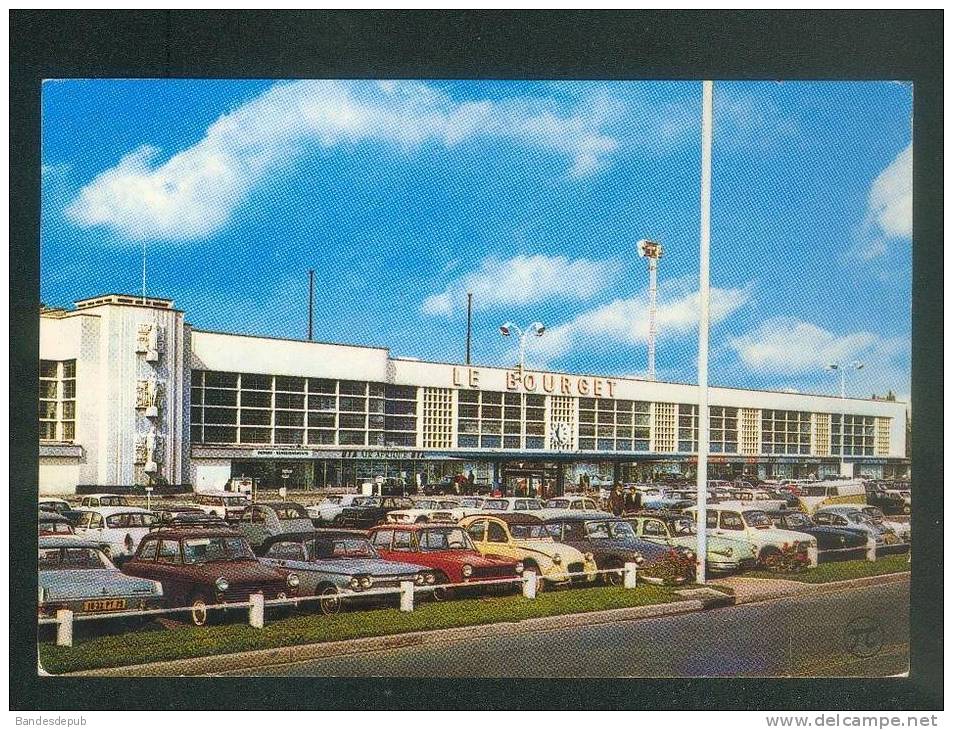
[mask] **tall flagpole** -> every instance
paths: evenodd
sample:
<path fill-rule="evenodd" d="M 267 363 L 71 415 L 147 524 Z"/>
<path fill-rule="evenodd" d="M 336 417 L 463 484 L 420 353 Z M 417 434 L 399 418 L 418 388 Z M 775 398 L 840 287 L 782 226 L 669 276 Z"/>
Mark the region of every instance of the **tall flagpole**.
<path fill-rule="evenodd" d="M 707 485 L 709 436 L 708 370 L 710 291 L 709 268 L 712 134 L 713 116 L 713 81 L 703 81 L 700 217 L 699 295 L 700 307 L 698 357 L 698 447 L 697 470 L 697 533 L 696 578 L 698 583 L 706 583 L 707 533 Z"/>

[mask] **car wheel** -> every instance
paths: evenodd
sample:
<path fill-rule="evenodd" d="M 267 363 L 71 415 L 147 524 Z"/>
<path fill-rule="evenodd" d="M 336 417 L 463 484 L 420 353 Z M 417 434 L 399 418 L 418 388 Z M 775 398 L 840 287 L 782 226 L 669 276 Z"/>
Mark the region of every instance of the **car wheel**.
<path fill-rule="evenodd" d="M 319 589 L 316 595 L 325 596 L 329 596 L 329 598 L 323 598 L 317 602 L 319 610 L 324 615 L 333 615 L 339 613 L 341 608 L 341 600 L 337 596 L 338 590 L 333 586 L 325 586 Z"/>
<path fill-rule="evenodd" d="M 192 625 L 198 627 L 207 626 L 210 622 L 212 612 L 208 607 L 211 602 L 204 594 L 200 593 L 192 595 L 189 600 L 190 612 L 189 614 Z"/>
<path fill-rule="evenodd" d="M 433 597 L 435 601 L 440 602 L 451 600 L 453 597 L 454 592 L 452 588 L 439 586 L 450 582 L 446 575 L 441 573 L 436 578 L 437 587 L 434 588 L 433 593 Z"/>
<path fill-rule="evenodd" d="M 622 575 L 623 566 L 617 563 L 613 563 L 606 566 L 607 569 L 612 569 L 620 571 L 618 572 L 611 572 L 602 574 L 602 577 L 605 584 L 611 586 L 617 586 L 622 585 L 623 581 L 623 573 Z"/>

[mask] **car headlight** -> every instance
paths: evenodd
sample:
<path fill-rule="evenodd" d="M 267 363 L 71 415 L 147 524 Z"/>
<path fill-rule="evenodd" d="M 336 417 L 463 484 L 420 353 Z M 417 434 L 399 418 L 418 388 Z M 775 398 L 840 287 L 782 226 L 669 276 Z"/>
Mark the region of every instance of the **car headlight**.
<path fill-rule="evenodd" d="M 300 582 L 299 578 L 296 574 L 292 573 L 287 576 L 287 585 L 291 588 L 297 588 Z"/>
<path fill-rule="evenodd" d="M 593 554 L 591 552 L 587 552 L 584 554 L 584 558 L 586 562 L 592 562 L 594 558 Z"/>
<path fill-rule="evenodd" d="M 641 553 L 637 552 L 634 557 L 634 562 L 638 565 L 640 565 L 644 563 L 644 558 Z"/>
<path fill-rule="evenodd" d="M 436 581 L 436 576 L 432 573 L 427 573 L 425 577 L 425 580 L 428 585 L 433 585 Z"/>
<path fill-rule="evenodd" d="M 423 585 L 425 581 L 425 576 L 421 573 L 417 573 L 414 577 L 414 583 L 419 586 L 419 585 Z"/>
<path fill-rule="evenodd" d="M 369 576 L 363 576 L 360 580 L 360 586 L 364 589 L 369 589 L 373 584 L 373 579 Z"/>
<path fill-rule="evenodd" d="M 353 590 L 360 590 L 360 580 L 356 577 L 351 577 L 348 582 L 349 587 Z"/>
<path fill-rule="evenodd" d="M 515 566 L 515 573 L 520 574 L 524 572 L 524 565 L 522 561 L 518 561 Z"/>
<path fill-rule="evenodd" d="M 561 554 L 555 553 L 552 558 L 552 562 L 557 566 L 561 564 L 562 560 Z"/>
<path fill-rule="evenodd" d="M 695 560 L 696 554 L 693 550 L 689 549 L 688 548 L 685 552 L 685 556 L 690 560 Z"/>
<path fill-rule="evenodd" d="M 462 573 L 463 577 L 468 578 L 472 576 L 473 571 L 473 567 L 469 564 L 465 564 L 462 568 Z"/>
<path fill-rule="evenodd" d="M 229 583 L 225 577 L 222 576 L 216 579 L 215 584 L 217 590 L 223 593 L 229 589 Z"/>

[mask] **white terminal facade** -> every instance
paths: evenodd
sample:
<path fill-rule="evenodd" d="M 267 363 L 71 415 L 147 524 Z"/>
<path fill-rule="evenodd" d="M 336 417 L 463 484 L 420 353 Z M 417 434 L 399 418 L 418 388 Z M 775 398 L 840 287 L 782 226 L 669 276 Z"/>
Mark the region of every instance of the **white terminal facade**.
<path fill-rule="evenodd" d="M 355 487 L 379 477 L 420 484 L 462 474 L 481 484 L 498 484 L 508 493 L 528 488 L 546 496 L 605 481 L 634 481 L 673 472 L 693 474 L 697 450 L 697 386 L 586 374 L 571 374 L 429 362 L 391 357 L 389 349 L 210 332 L 192 328 L 170 300 L 122 295 L 105 295 L 76 302 L 75 310 L 43 309 L 40 314 L 39 489 L 43 495 L 160 484 L 198 490 L 221 489 L 234 477 L 256 477 L 263 488 Z M 906 475 L 904 403 L 714 387 L 710 389 L 710 476 L 807 477 L 841 473 L 877 477 Z"/>

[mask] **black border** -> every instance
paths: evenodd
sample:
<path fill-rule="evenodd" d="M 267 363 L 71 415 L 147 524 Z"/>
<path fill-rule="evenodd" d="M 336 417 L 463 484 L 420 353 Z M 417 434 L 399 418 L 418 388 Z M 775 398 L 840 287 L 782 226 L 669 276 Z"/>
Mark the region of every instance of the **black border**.
<path fill-rule="evenodd" d="M 10 469 L 11 500 L 10 709 L 410 709 L 846 709 L 942 709 L 942 528 L 942 409 L 943 316 L 942 307 L 942 11 L 609 11 L 330 11 L 11 11 L 10 256 Z M 533 681 L 357 679 L 100 680 L 36 678 L 34 564 L 30 559 L 33 532 L 15 528 L 34 519 L 37 454 L 39 167 L 39 82 L 43 77 L 114 77 L 663 78 L 901 79 L 914 81 L 913 424 L 913 464 L 918 496 L 913 522 L 917 538 L 912 577 L 911 678 L 896 680 L 692 680 Z"/>

